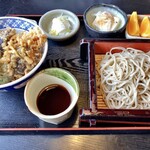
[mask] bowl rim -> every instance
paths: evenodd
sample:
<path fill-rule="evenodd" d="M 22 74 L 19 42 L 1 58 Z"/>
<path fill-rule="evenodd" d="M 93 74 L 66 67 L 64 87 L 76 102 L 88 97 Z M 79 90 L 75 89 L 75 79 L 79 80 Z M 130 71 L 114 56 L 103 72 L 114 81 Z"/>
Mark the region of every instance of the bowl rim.
<path fill-rule="evenodd" d="M 41 16 L 39 21 L 39 25 L 43 31 L 47 36 L 49 39 L 56 40 L 64 40 L 71 37 L 79 30 L 80 24 L 80 23 L 79 19 L 76 14 L 68 10 L 64 9 L 54 9 L 52 10 L 51 10 L 45 13 Z M 51 35 L 44 30 L 42 26 L 42 24 L 43 18 L 49 14 L 53 13 L 57 13 L 55 12 L 63 12 L 61 13 L 65 12 L 67 14 L 72 18 L 77 22 L 76 27 L 77 28 L 73 28 L 73 29 L 69 34 L 61 36 L 55 36 Z"/>
<path fill-rule="evenodd" d="M 36 116 L 42 119 L 56 119 L 62 117 L 70 112 L 75 106 L 78 100 L 80 91 L 79 83 L 78 82 L 74 75 L 70 72 L 64 69 L 56 67 L 51 67 L 53 68 L 47 68 L 40 71 L 34 76 L 29 80 L 25 87 L 24 94 L 24 100 L 26 105 L 31 112 L 32 113 Z M 76 86 L 76 92 L 75 90 L 72 86 L 74 93 L 76 93 L 76 97 L 75 101 L 72 102 L 67 109 L 66 109 L 62 112 L 55 115 L 45 115 L 41 113 L 40 112 L 37 116 L 37 113 L 31 109 L 29 108 L 32 108 L 28 105 L 28 101 L 26 99 L 27 97 L 26 96 L 27 90 L 29 90 L 28 88 L 32 81 L 34 79 L 43 73 L 44 75 L 44 71 L 49 70 L 56 70 L 54 69 L 59 70 L 65 73 L 70 76 L 73 80 Z M 58 80 L 64 80 L 62 79 L 61 79 L 55 76 L 51 75 L 45 73 L 45 75 L 47 75 L 51 78 L 58 78 Z M 67 81 L 63 81 L 65 82 L 68 84 L 70 84 L 66 82 Z"/>
<path fill-rule="evenodd" d="M 91 30 L 98 33 L 105 34 L 105 33 L 109 34 L 113 33 L 117 33 L 117 32 L 122 30 L 125 29 L 125 28 L 127 24 L 128 18 L 126 13 L 117 6 L 112 4 L 101 3 L 99 4 L 95 4 L 91 6 L 90 6 L 85 10 L 83 14 L 83 18 L 84 22 L 89 29 L 90 27 L 90 31 Z M 120 29 L 111 31 L 99 31 L 91 27 L 88 23 L 86 17 L 87 19 L 86 15 L 88 11 L 92 9 L 92 8 L 99 7 L 99 6 L 106 7 L 108 7 L 116 10 L 123 15 L 124 19 L 125 19 L 125 23 Z"/>
<path fill-rule="evenodd" d="M 16 80 L 3 84 L 0 85 L 0 90 L 2 89 L 9 88 L 9 87 L 18 85 L 18 83 L 22 84 L 20 83 L 24 82 L 29 79 L 31 75 L 32 76 L 39 68 L 45 59 L 48 52 L 48 40 L 46 40 L 44 47 L 43 55 L 42 56 L 40 60 L 36 66 L 29 72 L 27 74 Z M 34 22 L 31 20 L 26 18 L 20 17 L 7 16 L 5 17 L 0 17 L 0 21 L 2 19 L 9 19 L 9 18 L 13 19 L 17 19 L 26 21 L 30 23 L 39 28 L 42 32 L 44 34 L 43 30 Z M 18 28 L 13 28 L 16 29 Z"/>

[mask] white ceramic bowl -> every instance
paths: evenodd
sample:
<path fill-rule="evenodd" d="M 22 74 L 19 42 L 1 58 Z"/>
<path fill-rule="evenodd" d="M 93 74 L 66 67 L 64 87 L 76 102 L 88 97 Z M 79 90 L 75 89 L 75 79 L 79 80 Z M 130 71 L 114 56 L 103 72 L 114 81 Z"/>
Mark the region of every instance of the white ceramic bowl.
<path fill-rule="evenodd" d="M 43 30 L 45 34 L 46 34 L 49 39 L 57 41 L 63 41 L 68 39 L 74 36 L 77 32 L 80 26 L 80 23 L 78 18 L 75 14 L 70 11 L 62 9 L 56 9 L 54 10 L 48 11 L 48 12 L 42 15 L 39 21 L 39 25 Z M 50 29 L 52 25 L 52 20 L 57 17 L 61 16 L 62 15 L 67 16 L 72 28 L 71 32 L 65 35 L 61 35 L 57 36 L 52 35 L 48 32 L 50 32 Z"/>
<path fill-rule="evenodd" d="M 150 38 L 148 38 L 140 36 L 134 36 L 130 35 L 127 31 L 127 30 L 126 28 L 125 35 L 126 39 L 145 39 L 149 40 Z M 139 23 L 140 24 L 142 20 L 145 16 L 148 16 L 150 19 L 150 15 L 138 15 L 138 19 Z M 131 15 L 128 15 L 128 19 L 130 16 Z"/>
<path fill-rule="evenodd" d="M 63 69 L 57 68 L 49 68 L 41 71 L 32 78 L 27 84 L 25 88 L 24 95 L 25 102 L 28 108 L 31 112 L 42 120 L 49 123 L 55 124 L 59 124 L 63 122 L 70 117 L 77 102 L 79 95 L 79 86 L 77 81 L 73 75 L 69 72 Z M 37 107 L 37 98 L 41 90 L 45 87 L 53 84 L 57 84 L 62 86 L 65 87 L 70 94 L 71 98 L 71 103 L 68 108 L 64 111 L 58 114 L 54 115 L 45 115 L 41 113 L 40 112 Z"/>
<path fill-rule="evenodd" d="M 14 81 L 4 84 L 0 85 L 0 91 L 10 91 L 16 89 L 18 89 L 26 85 L 27 80 L 31 78 L 39 68 L 41 66 L 45 59 L 48 51 L 48 42 L 47 40 L 42 50 L 43 54 L 42 57 L 37 65 L 28 73 L 24 76 Z M 15 28 L 17 32 L 23 31 L 27 31 L 31 28 L 36 27 L 36 26 L 40 28 L 41 32 L 42 31 L 40 27 L 35 23 L 35 21 L 24 18 L 18 17 L 0 17 L 0 30 L 2 30 L 6 28 L 7 27 Z"/>
<path fill-rule="evenodd" d="M 114 5 L 110 4 L 106 4 L 100 3 L 102 4 L 95 4 L 86 9 L 83 15 L 83 17 L 86 29 L 87 29 L 87 31 L 91 37 L 98 38 L 110 38 L 117 37 L 121 36 L 121 35 L 125 29 L 127 22 L 127 16 L 125 12 L 123 11 L 118 7 Z M 118 28 L 112 31 L 100 31 L 95 28 L 92 24 L 95 19 L 96 16 L 95 15 L 99 12 L 104 12 L 104 11 L 108 12 L 117 17 L 120 19 L 120 24 L 119 22 Z"/>

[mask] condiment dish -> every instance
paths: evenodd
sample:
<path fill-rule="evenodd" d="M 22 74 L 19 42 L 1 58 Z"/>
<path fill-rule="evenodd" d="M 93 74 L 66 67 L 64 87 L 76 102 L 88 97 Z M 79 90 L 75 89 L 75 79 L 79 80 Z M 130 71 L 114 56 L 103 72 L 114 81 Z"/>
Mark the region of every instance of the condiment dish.
<path fill-rule="evenodd" d="M 57 9 L 49 11 L 42 15 L 39 21 L 39 25 L 43 30 L 45 34 L 46 34 L 49 39 L 56 41 L 63 41 L 68 39 L 74 36 L 77 32 L 80 26 L 80 23 L 78 17 L 72 12 L 67 10 L 61 9 Z M 68 27 L 69 28 L 69 32 L 63 32 L 63 34 L 60 34 L 62 30 L 68 31 Z M 63 19 L 59 17 L 64 17 L 63 20 L 61 20 Z M 54 31 L 54 27 L 56 30 L 58 31 Z M 52 33 L 56 33 L 57 34 L 52 34 Z"/>
<path fill-rule="evenodd" d="M 25 88 L 24 95 L 25 103 L 28 108 L 31 112 L 42 120 L 49 123 L 55 124 L 59 124 L 63 122 L 70 117 L 77 102 L 79 95 L 79 85 L 75 77 L 69 72 L 63 69 L 57 68 L 50 68 L 43 70 L 36 74 L 27 84 Z M 49 86 L 57 86 L 55 85 L 59 86 L 64 87 L 68 92 L 70 96 L 70 104 L 68 104 L 68 106 L 64 111 L 54 114 L 53 114 L 50 112 L 49 114 L 45 114 L 41 111 L 40 110 L 38 106 L 38 99 L 40 94 L 42 90 Z M 61 96 L 59 91 L 56 91 L 55 95 L 53 95 L 53 99 L 54 97 L 55 99 L 55 101 L 50 98 L 50 100 L 48 97 L 48 103 L 46 104 L 50 107 L 46 106 L 56 112 L 58 110 L 59 112 L 61 108 L 59 108 L 62 104 L 63 106 L 62 100 L 65 104 L 65 98 L 63 95 Z M 54 104 L 52 103 L 56 101 L 56 103 Z M 54 108 L 53 108 L 50 105 L 53 105 Z M 58 100 L 57 98 L 59 98 L 59 103 Z M 43 98 L 43 102 L 44 104 L 44 100 Z M 48 96 L 51 97 L 51 95 Z M 51 94 L 53 93 L 48 93 Z M 42 100 L 41 103 L 42 105 Z"/>
<path fill-rule="evenodd" d="M 118 7 L 114 5 L 109 4 L 105 4 L 101 3 L 103 4 L 96 4 L 91 6 L 85 10 L 83 17 L 86 29 L 90 36 L 96 38 L 105 38 L 119 37 L 125 30 L 125 29 L 127 22 L 128 19 L 126 13 L 123 11 Z M 113 18 L 117 18 L 118 20 L 117 25 L 116 23 L 116 28 L 112 29 L 102 29 L 104 30 L 99 29 L 94 25 L 94 21 L 96 21 L 96 17 L 98 13 L 99 14 L 101 15 L 103 13 L 109 13 L 109 15 L 107 15 L 107 17 L 111 15 L 112 18 L 110 18 L 115 24 L 116 22 L 117 21 Z M 104 24 L 106 20 L 108 21 L 108 18 L 107 18 L 104 20 L 103 21 L 101 16 L 101 21 L 99 20 L 97 20 L 97 24 L 100 26 L 106 27 L 107 26 L 111 26 L 113 25 L 109 23 L 111 22 L 108 22 L 104 25 Z"/>
<path fill-rule="evenodd" d="M 145 39 L 150 40 L 150 38 L 149 37 L 135 36 L 129 34 L 127 30 L 127 29 L 126 27 L 125 34 L 125 38 L 128 39 L 140 39 L 147 40 Z M 149 19 L 150 17 L 150 15 L 138 15 L 138 19 L 139 25 L 140 25 L 143 19 L 143 18 L 147 16 Z M 129 19 L 131 15 L 128 15 L 128 17 Z"/>

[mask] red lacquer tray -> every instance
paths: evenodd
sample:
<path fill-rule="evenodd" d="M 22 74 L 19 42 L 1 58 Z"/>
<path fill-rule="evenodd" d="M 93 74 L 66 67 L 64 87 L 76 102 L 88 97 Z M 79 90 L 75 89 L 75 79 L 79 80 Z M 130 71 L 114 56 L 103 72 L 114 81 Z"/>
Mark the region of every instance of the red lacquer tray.
<path fill-rule="evenodd" d="M 91 39 L 81 39 L 85 37 L 90 37 L 85 30 L 82 16 L 78 16 L 80 20 L 80 29 L 78 34 L 76 38 L 69 41 L 70 42 L 60 43 L 54 42 L 49 40 L 49 50 L 47 58 L 44 64 L 43 63 L 43 68 L 52 67 L 61 67 L 70 71 L 79 79 L 79 82 L 83 82 L 87 83 L 87 75 L 88 73 L 89 88 L 89 92 L 85 89 L 81 90 L 81 91 L 78 103 L 73 113 L 72 117 L 62 124 L 57 126 L 46 123 L 42 121 L 30 113 L 24 104 L 23 95 L 24 88 L 17 91 L 8 93 L 0 93 L 0 133 L 3 134 L 66 134 L 96 134 L 103 133 L 101 134 L 124 133 L 147 133 L 150 131 L 149 122 L 146 120 L 149 120 L 149 111 L 144 112 L 134 111 L 135 117 L 139 114 L 140 120 L 143 116 L 143 121 L 139 121 L 130 122 L 130 116 L 128 115 L 126 120 L 121 121 L 121 119 L 117 120 L 116 114 L 121 116 L 122 119 L 125 114 L 126 116 L 126 110 L 122 111 L 106 110 L 98 110 L 96 105 L 95 72 L 94 59 L 94 55 L 95 49 L 98 50 L 101 42 L 103 41 L 103 46 L 105 46 L 109 40 Z M 38 22 L 40 15 L 10 15 L 13 16 L 17 16 L 35 20 Z M 147 50 L 150 47 L 148 41 L 144 42 L 142 41 L 140 45 L 146 43 Z M 68 59 L 63 58 L 65 55 L 61 52 L 66 50 Z M 88 101 L 82 94 L 85 94 L 89 93 Z M 112 44 L 118 43 L 118 40 L 110 40 Z M 133 43 L 127 40 L 119 41 L 132 44 Z M 104 114 L 101 117 L 101 111 Z M 68 55 L 72 56 L 71 59 Z M 80 49 L 78 48 L 80 43 Z M 81 86 L 84 83 L 80 83 Z M 79 43 L 80 39 L 82 41 Z M 124 35 L 121 37 L 124 38 Z M 85 108 L 87 109 L 80 109 Z"/>

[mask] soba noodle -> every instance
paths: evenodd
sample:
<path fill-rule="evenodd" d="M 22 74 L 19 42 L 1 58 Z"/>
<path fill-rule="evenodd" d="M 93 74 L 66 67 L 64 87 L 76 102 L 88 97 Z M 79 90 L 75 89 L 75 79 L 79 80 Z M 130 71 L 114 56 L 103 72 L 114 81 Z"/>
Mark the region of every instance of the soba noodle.
<path fill-rule="evenodd" d="M 131 48 L 115 47 L 108 52 L 106 54 L 102 60 L 100 64 L 99 72 L 100 76 L 100 84 L 104 98 L 108 107 L 110 108 L 119 109 L 149 109 L 150 107 L 150 52 L 146 53 L 143 52 L 143 51 Z M 122 51 L 118 53 L 114 53 L 114 50 L 117 50 Z"/>

